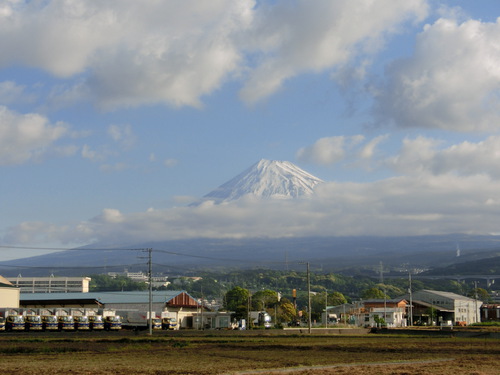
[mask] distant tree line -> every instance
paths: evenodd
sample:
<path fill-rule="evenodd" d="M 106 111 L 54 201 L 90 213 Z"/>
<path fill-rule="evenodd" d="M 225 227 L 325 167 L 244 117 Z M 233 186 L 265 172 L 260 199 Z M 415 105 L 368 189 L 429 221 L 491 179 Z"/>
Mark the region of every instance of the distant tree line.
<path fill-rule="evenodd" d="M 169 286 L 158 288 L 169 290 L 186 290 L 193 298 L 213 299 L 221 301 L 223 308 L 234 312 L 236 317 L 243 317 L 250 311 L 267 311 L 281 323 L 289 322 L 299 318 L 300 311 L 305 316 L 307 312 L 308 299 L 307 272 L 267 270 L 240 270 L 225 272 L 201 272 L 196 274 L 199 279 L 181 276 L 170 279 Z M 313 320 L 320 320 L 326 305 L 333 306 L 362 299 L 373 299 L 394 298 L 408 294 L 409 280 L 405 278 L 387 278 L 383 284 L 375 277 L 358 275 L 354 277 L 331 273 L 312 272 L 310 276 L 311 288 L 311 311 Z M 431 289 L 451 292 L 472 297 L 477 295 L 480 300 L 487 302 L 491 299 L 487 290 L 451 280 L 418 280 L 412 279 L 412 290 Z M 134 281 L 122 276 L 112 277 L 105 275 L 91 275 L 90 291 L 114 291 L 147 290 L 147 283 Z M 292 292 L 295 288 L 297 298 L 292 298 Z"/>
<path fill-rule="evenodd" d="M 98 274 L 88 276 L 91 278 L 89 288 L 91 292 L 108 291 L 124 291 L 145 290 L 148 288 L 148 284 L 144 282 L 139 282 L 123 276 L 119 276 L 113 277 L 106 275 Z"/>

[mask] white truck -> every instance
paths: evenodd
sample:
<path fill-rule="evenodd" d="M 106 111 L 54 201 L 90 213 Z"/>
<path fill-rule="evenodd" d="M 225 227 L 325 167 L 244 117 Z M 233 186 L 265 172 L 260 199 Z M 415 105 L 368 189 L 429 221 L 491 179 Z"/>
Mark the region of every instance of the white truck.
<path fill-rule="evenodd" d="M 149 326 L 149 312 L 138 310 L 117 310 L 115 314 L 121 317 L 122 326 L 123 328 L 139 330 L 142 329 L 147 329 Z M 159 319 L 154 311 L 152 315 L 153 325 L 153 329 L 162 329 L 162 324 L 160 318 Z"/>

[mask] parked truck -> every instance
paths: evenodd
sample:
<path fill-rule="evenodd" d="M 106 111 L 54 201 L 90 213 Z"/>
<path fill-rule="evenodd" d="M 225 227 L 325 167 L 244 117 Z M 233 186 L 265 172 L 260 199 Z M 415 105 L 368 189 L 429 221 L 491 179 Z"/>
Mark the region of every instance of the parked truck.
<path fill-rule="evenodd" d="M 81 316 L 74 316 L 74 322 L 76 331 L 77 330 L 89 330 L 90 328 L 90 324 L 88 316 L 84 315 L 79 315 Z"/>
<path fill-rule="evenodd" d="M 111 315 L 109 316 L 104 317 L 104 329 L 109 331 L 110 330 L 121 330 L 122 328 L 122 324 L 120 316 L 113 315 L 112 317 Z"/>
<path fill-rule="evenodd" d="M 122 327 L 128 329 L 136 329 L 134 330 L 147 329 L 149 326 L 149 312 L 138 310 L 117 310 L 115 313 L 121 317 Z M 161 321 L 157 318 L 155 313 L 153 311 L 153 330 L 157 325 L 161 330 Z"/>
<path fill-rule="evenodd" d="M 251 311 L 250 314 L 250 320 L 253 326 L 258 327 L 262 327 L 268 329 L 272 327 L 272 319 L 269 313 L 268 313 L 264 311 Z"/>
<path fill-rule="evenodd" d="M 58 329 L 61 331 L 68 331 L 73 330 L 75 329 L 75 325 L 73 316 L 69 315 L 62 315 L 58 316 Z"/>
<path fill-rule="evenodd" d="M 24 316 L 22 315 L 8 315 L 6 318 L 5 327 L 7 331 L 14 331 L 12 330 L 18 331 L 25 330 L 25 323 Z"/>
<path fill-rule="evenodd" d="M 25 330 L 28 331 L 41 331 L 43 330 L 43 326 L 41 316 L 39 315 L 29 314 L 31 315 L 27 315 L 24 317 L 25 321 Z"/>
<path fill-rule="evenodd" d="M 152 321 L 152 329 L 155 330 L 161 330 L 162 328 L 162 319 L 158 318 L 154 317 L 156 318 L 152 318 L 151 323 Z M 149 319 L 148 321 L 148 328 L 149 326 Z"/>
<path fill-rule="evenodd" d="M 176 313 L 168 312 L 163 312 L 162 311 L 161 316 L 162 329 L 167 330 L 174 330 L 179 329 L 176 317 Z"/>
<path fill-rule="evenodd" d="M 89 328 L 92 330 L 104 330 L 104 321 L 102 315 L 91 315 L 87 318 L 89 318 Z"/>
<path fill-rule="evenodd" d="M 55 315 L 41 315 L 42 323 L 42 329 L 45 331 L 56 331 L 59 329 L 57 316 Z"/>
<path fill-rule="evenodd" d="M 5 318 L 5 330 L 10 331 L 14 330 L 17 331 L 25 330 L 25 322 L 23 314 L 21 309 L 9 308 L 2 308 L 0 311 L 0 317 Z"/>

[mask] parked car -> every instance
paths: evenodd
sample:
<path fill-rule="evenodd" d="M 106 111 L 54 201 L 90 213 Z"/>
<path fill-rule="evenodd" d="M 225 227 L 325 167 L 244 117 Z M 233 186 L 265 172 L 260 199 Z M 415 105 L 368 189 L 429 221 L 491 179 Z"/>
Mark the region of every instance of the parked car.
<path fill-rule="evenodd" d="M 0 331 L 5 331 L 5 319 L 4 317 L 0 317 Z"/>

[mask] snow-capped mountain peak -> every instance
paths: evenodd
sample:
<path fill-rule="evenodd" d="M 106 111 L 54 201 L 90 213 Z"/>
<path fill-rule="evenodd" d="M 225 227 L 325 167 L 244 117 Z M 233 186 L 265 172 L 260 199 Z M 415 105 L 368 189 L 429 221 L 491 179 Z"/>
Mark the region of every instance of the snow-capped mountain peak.
<path fill-rule="evenodd" d="M 240 174 L 203 197 L 203 200 L 212 200 L 218 203 L 235 200 L 245 196 L 252 195 L 259 198 L 273 198 L 286 199 L 295 198 L 312 195 L 316 186 L 324 181 L 310 174 L 288 161 L 274 161 L 263 159 Z"/>

